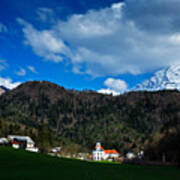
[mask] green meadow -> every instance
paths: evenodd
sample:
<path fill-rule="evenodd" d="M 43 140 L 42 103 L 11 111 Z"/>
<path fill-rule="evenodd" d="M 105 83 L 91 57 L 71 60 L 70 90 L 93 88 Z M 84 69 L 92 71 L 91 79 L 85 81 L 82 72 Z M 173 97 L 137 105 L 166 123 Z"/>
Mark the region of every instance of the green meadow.
<path fill-rule="evenodd" d="M 88 162 L 76 160 L 59 158 L 53 157 L 46 155 L 34 153 L 26 152 L 22 150 L 15 150 L 10 148 L 4 147 L 0 147 L 0 180 L 180 180 L 180 169 L 173 167 L 164 167 L 142 166 L 125 165 L 109 163 L 104 163 Z"/>

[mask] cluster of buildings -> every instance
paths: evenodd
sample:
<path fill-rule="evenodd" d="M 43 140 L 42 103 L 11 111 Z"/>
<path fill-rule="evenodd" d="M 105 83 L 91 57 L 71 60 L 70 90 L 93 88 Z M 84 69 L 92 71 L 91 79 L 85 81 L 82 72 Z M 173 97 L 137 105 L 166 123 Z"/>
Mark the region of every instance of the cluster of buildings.
<path fill-rule="evenodd" d="M 16 149 L 22 149 L 32 152 L 40 152 L 38 147 L 35 146 L 35 142 L 33 141 L 31 137 L 27 136 L 13 135 L 8 135 L 6 139 L 6 137 L 1 137 L 0 140 L 0 145 L 4 145 L 12 147 Z M 61 150 L 61 147 L 55 147 L 50 150 L 50 153 L 55 155 L 60 154 Z"/>
<path fill-rule="evenodd" d="M 28 136 L 21 136 L 13 135 L 9 135 L 7 136 L 9 137 L 5 138 L 6 137 L 0 138 L 0 144 L 3 145 L 8 145 L 16 149 L 24 149 L 28 151 L 35 152 L 39 152 L 39 150 L 36 146 L 35 148 L 35 142 Z"/>
<path fill-rule="evenodd" d="M 79 159 L 86 160 L 91 159 L 97 161 L 109 160 L 111 161 L 115 160 L 117 161 L 121 161 L 125 160 L 121 158 L 124 158 L 120 156 L 119 152 L 115 149 L 104 149 L 99 141 L 98 143 L 97 141 L 95 148 L 92 152 L 92 156 L 87 153 L 79 153 L 72 157 L 75 157 Z M 7 145 L 12 147 L 16 149 L 22 149 L 33 152 L 39 152 L 39 147 L 38 149 L 35 145 L 35 142 L 28 136 L 9 135 L 7 136 L 9 137 L 5 138 L 6 137 L 0 138 L 0 145 Z M 61 157 L 61 147 L 54 147 L 56 148 L 52 148 L 49 154 L 51 155 L 55 155 Z M 126 158 L 128 159 L 132 159 L 136 157 L 134 153 L 129 152 L 129 153 L 126 154 Z M 144 154 L 144 152 L 142 151 L 137 154 L 138 158 L 142 158 Z"/>
<path fill-rule="evenodd" d="M 95 148 L 96 149 L 92 151 L 92 159 L 96 161 L 109 160 L 114 160 L 122 162 L 123 161 L 126 159 L 129 160 L 131 160 L 135 158 L 142 159 L 144 155 L 144 152 L 142 151 L 138 152 L 138 154 L 136 155 L 132 152 L 128 152 L 125 157 L 120 156 L 119 152 L 117 150 L 113 149 L 109 149 L 107 150 L 103 148 L 100 142 L 97 142 Z"/>
<path fill-rule="evenodd" d="M 95 148 L 95 150 L 93 150 L 92 155 L 92 159 L 97 161 L 108 160 L 112 160 L 117 159 L 121 156 L 120 155 L 117 151 L 118 150 L 112 149 L 106 150 L 102 147 L 100 142 L 97 142 Z"/>

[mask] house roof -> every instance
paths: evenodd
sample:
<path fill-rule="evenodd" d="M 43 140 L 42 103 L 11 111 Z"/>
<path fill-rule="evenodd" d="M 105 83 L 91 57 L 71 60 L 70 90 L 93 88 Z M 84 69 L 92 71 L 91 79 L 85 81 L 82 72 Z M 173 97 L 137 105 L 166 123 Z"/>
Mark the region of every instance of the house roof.
<path fill-rule="evenodd" d="M 14 141 L 16 139 L 19 141 L 27 141 L 28 144 L 35 144 L 33 140 L 28 136 L 22 136 L 12 135 L 8 135 L 8 139 L 11 141 Z"/>
<path fill-rule="evenodd" d="M 26 144 L 26 142 L 24 141 L 12 141 L 11 144 Z"/>
<path fill-rule="evenodd" d="M 105 150 L 103 151 L 107 154 L 118 154 L 117 150 L 113 149 L 111 150 Z"/>
<path fill-rule="evenodd" d="M 107 154 L 118 154 L 117 150 L 114 149 L 110 150 L 106 150 L 101 146 L 100 145 L 100 149 L 106 153 Z M 97 146 L 95 146 L 95 149 L 97 149 Z"/>

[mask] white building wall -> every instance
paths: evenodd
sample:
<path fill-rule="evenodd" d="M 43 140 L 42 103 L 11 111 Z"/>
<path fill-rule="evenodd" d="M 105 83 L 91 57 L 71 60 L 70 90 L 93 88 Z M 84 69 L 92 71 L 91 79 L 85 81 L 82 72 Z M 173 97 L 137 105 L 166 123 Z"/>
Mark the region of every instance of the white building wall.
<path fill-rule="evenodd" d="M 117 154 L 110 154 L 110 158 L 118 158 L 119 156 L 119 154 L 115 153 Z"/>
<path fill-rule="evenodd" d="M 39 152 L 39 149 L 35 147 L 31 147 L 33 148 L 26 148 L 27 151 L 34 152 Z"/>
<path fill-rule="evenodd" d="M 27 148 L 34 148 L 34 144 L 30 143 L 27 142 Z"/>
<path fill-rule="evenodd" d="M 105 160 L 109 158 L 109 154 L 105 153 L 104 156 L 104 158 Z"/>
<path fill-rule="evenodd" d="M 19 144 L 13 144 L 12 147 L 16 149 L 19 149 L 20 145 L 19 147 Z"/>
<path fill-rule="evenodd" d="M 93 160 L 100 161 L 105 159 L 105 155 L 104 151 L 93 151 Z"/>
<path fill-rule="evenodd" d="M 0 144 L 8 143 L 8 142 L 7 138 L 3 137 L 1 138 L 0 139 Z"/>

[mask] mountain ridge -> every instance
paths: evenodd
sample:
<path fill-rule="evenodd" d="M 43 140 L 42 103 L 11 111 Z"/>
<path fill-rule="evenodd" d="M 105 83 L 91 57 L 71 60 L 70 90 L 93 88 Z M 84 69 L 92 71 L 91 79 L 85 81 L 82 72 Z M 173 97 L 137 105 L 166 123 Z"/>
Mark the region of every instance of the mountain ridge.
<path fill-rule="evenodd" d="M 4 93 L 8 91 L 9 89 L 4 86 L 1 85 L 0 88 L 0 96 Z"/>
<path fill-rule="evenodd" d="M 167 90 L 171 90 L 175 89 L 180 90 L 180 65 L 174 65 L 167 68 L 162 69 L 154 73 L 154 74 L 149 80 L 145 80 L 144 82 L 137 85 L 132 89 L 135 91 L 150 91 Z"/>
<path fill-rule="evenodd" d="M 0 122 L 11 124 L 6 130 L 4 134 L 18 134 L 17 128 L 12 128 L 11 125 L 19 124 L 23 126 L 26 135 L 30 135 L 33 131 L 31 129 L 39 130 L 39 127 L 42 123 L 52 130 L 54 135 L 58 138 L 58 142 L 65 143 L 70 142 L 79 144 L 91 150 L 96 141 L 101 141 L 105 147 L 111 147 L 120 150 L 121 154 L 130 150 L 137 151 L 149 144 L 151 139 L 158 133 L 161 138 L 167 130 L 173 128 L 176 130 L 180 124 L 180 92 L 172 90 L 168 91 L 148 92 L 131 92 L 118 96 L 105 95 L 90 91 L 82 91 L 68 90 L 53 83 L 45 81 L 42 82 L 36 81 L 24 83 L 14 89 L 3 94 L 0 99 Z"/>

